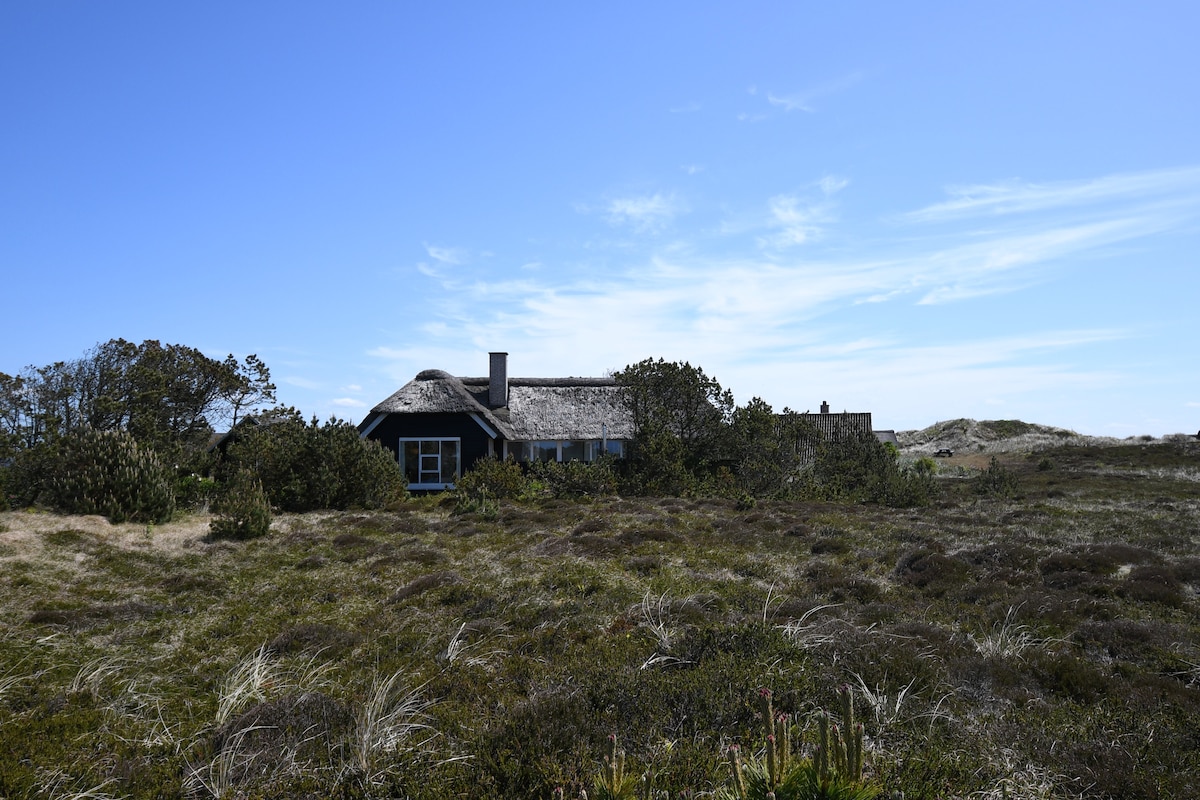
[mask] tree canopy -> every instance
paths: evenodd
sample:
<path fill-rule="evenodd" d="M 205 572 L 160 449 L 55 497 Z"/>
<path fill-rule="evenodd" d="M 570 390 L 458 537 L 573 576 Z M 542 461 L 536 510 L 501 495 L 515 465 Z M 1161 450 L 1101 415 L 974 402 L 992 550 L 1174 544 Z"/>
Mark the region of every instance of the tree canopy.
<path fill-rule="evenodd" d="M 139 443 L 161 450 L 202 448 L 217 424 L 232 424 L 251 407 L 275 401 L 275 388 L 266 365 L 254 354 L 239 362 L 232 354 L 222 361 L 208 357 L 196 348 L 150 340 L 138 344 L 115 338 L 92 349 L 80 358 L 39 367 L 29 366 L 15 376 L 0 373 L 0 433 L 9 449 L 30 448 L 73 430 L 85 428 L 101 431 L 127 430 Z"/>

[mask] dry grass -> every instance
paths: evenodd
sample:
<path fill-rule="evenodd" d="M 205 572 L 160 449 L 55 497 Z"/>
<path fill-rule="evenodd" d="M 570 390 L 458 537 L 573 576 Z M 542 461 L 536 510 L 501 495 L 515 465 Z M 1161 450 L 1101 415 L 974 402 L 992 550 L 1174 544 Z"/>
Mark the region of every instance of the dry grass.
<path fill-rule="evenodd" d="M 910 798 L 1200 796 L 1194 732 L 1200 725 L 1200 510 L 1187 447 L 1167 453 L 1131 449 L 1052 452 L 1053 470 L 1016 455 L 1007 464 L 1020 480 L 1023 499 L 980 499 L 960 480 L 944 479 L 939 503 L 922 511 L 764 501 L 747 513 L 722 500 L 616 498 L 579 503 L 501 503 L 488 515 L 455 515 L 432 499 L 415 502 L 398 512 L 281 517 L 269 537 L 245 543 L 207 543 L 207 516 L 151 528 L 29 512 L 0 514 L 0 752 L 18 754 L 0 764 L 0 796 L 342 796 L 349 797 L 548 796 L 555 786 L 580 787 L 594 771 L 609 733 L 618 733 L 632 769 L 650 769 L 663 790 L 712 795 L 722 787 L 721 742 L 746 740 L 758 687 L 773 688 L 779 710 L 800 720 L 832 701 L 838 684 L 852 684 L 870 743 L 875 781 Z"/>

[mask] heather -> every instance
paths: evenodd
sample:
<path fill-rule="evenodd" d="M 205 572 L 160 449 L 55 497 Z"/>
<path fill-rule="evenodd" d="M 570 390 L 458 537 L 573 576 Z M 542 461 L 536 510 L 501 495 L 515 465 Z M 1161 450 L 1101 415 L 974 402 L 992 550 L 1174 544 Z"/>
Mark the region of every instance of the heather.
<path fill-rule="evenodd" d="M 0 795 L 8 797 L 506 797 L 597 796 L 621 769 L 617 788 L 631 797 L 739 796 L 737 780 L 763 774 L 784 737 L 794 766 L 816 772 L 824 723 L 847 733 L 845 703 L 862 731 L 862 774 L 855 786 L 882 797 L 931 798 L 1143 798 L 1197 795 L 1200 714 L 1196 445 L 1180 441 L 1003 453 L 978 467 L 938 464 L 929 505 L 897 509 L 880 502 L 704 496 L 656 497 L 548 491 L 555 476 L 471 503 L 451 494 L 393 501 L 385 510 L 273 514 L 267 534 L 247 539 L 213 537 L 208 513 L 179 513 L 162 525 L 16 509 L 0 516 Z M 783 732 L 764 735 L 764 689 Z"/>

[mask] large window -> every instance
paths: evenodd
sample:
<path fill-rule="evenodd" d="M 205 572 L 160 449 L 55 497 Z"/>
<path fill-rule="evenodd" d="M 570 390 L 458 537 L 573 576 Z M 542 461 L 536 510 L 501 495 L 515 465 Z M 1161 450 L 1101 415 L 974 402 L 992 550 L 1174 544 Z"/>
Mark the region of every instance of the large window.
<path fill-rule="evenodd" d="M 623 443 L 619 440 L 596 441 L 574 440 L 547 440 L 545 441 L 519 441 L 507 443 L 507 454 L 520 462 L 549 461 L 568 462 L 572 461 L 591 462 L 596 460 L 606 453 L 619 458 L 623 456 Z"/>
<path fill-rule="evenodd" d="M 436 489 L 447 488 L 455 483 L 459 477 L 460 447 L 460 439 L 401 439 L 400 444 L 400 464 L 410 488 L 421 489 Z"/>

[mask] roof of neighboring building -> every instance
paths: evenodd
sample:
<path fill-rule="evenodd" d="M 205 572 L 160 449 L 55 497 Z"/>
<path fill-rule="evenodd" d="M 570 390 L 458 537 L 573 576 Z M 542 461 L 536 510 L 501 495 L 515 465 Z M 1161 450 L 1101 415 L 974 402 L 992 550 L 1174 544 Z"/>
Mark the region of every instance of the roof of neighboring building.
<path fill-rule="evenodd" d="M 454 413 L 474 413 L 509 441 L 568 439 L 572 440 L 629 439 L 634 433 L 632 419 L 622 400 L 618 384 L 611 378 L 508 378 L 508 404 L 505 408 L 488 406 L 489 378 L 457 377 L 440 370 L 425 370 L 389 397 L 374 407 L 360 428 L 381 414 Z"/>
<path fill-rule="evenodd" d="M 840 430 L 858 430 L 868 432 L 872 431 L 872 414 L 868 412 L 844 412 L 842 413 L 806 413 L 796 415 L 801 419 L 814 425 L 820 433 L 828 437 Z"/>

